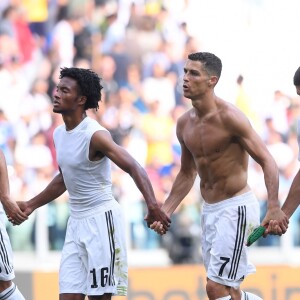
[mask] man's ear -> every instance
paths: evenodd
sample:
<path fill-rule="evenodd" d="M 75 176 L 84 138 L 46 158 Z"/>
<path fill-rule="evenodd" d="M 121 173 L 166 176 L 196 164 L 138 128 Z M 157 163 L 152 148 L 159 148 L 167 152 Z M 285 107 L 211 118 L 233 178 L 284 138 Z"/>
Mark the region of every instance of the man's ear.
<path fill-rule="evenodd" d="M 80 104 L 84 106 L 87 100 L 87 97 L 85 96 L 80 96 L 79 104 Z"/>
<path fill-rule="evenodd" d="M 216 76 L 210 76 L 210 78 L 208 82 L 208 85 L 211 86 L 215 86 L 218 81 L 218 77 Z"/>

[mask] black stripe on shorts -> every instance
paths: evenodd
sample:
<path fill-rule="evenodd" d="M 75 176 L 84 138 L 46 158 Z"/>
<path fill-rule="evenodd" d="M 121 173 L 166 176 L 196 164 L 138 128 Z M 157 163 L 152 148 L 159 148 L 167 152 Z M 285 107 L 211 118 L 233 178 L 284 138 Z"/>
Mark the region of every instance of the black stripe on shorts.
<path fill-rule="evenodd" d="M 109 277 L 109 285 L 115 285 L 114 278 L 113 274 L 114 274 L 115 255 L 115 245 L 114 234 L 115 230 L 114 225 L 112 212 L 111 210 L 106 212 L 105 213 L 107 225 L 108 234 L 110 246 L 111 260 L 110 264 Z"/>
<path fill-rule="evenodd" d="M 0 233 L 0 256 L 4 266 L 6 274 L 10 274 L 12 272 L 12 268 L 9 263 L 8 253 L 7 252 L 3 238 L 3 235 L 1 230 Z M 3 271 L 1 270 L 0 270 L 1 273 Z"/>
<path fill-rule="evenodd" d="M 238 220 L 237 225 L 236 238 L 234 250 L 232 258 L 231 266 L 230 271 L 228 277 L 230 279 L 236 279 L 239 263 L 244 243 L 246 228 L 246 206 L 244 205 L 238 207 Z"/>

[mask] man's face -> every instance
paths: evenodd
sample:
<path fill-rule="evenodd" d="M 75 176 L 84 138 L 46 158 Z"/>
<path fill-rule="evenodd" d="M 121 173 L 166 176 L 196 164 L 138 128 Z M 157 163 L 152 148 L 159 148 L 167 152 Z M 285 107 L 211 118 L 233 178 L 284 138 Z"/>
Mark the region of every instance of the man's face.
<path fill-rule="evenodd" d="M 191 60 L 187 60 L 187 61 L 184 67 L 183 88 L 183 93 L 185 97 L 194 100 L 200 98 L 208 92 L 212 87 L 211 78 L 215 76 L 210 76 L 204 68 L 201 62 Z"/>
<path fill-rule="evenodd" d="M 58 113 L 65 114 L 65 113 L 74 111 L 77 109 L 79 100 L 81 96 L 78 93 L 78 86 L 76 80 L 73 79 L 68 77 L 63 77 L 59 82 L 54 93 L 53 106 L 53 112 Z"/>

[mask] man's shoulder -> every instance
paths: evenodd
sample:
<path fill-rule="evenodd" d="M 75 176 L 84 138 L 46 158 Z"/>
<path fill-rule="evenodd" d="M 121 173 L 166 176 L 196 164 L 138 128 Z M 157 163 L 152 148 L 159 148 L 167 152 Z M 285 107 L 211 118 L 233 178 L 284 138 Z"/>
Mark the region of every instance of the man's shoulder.
<path fill-rule="evenodd" d="M 224 100 L 221 100 L 220 105 L 220 107 L 221 115 L 225 117 L 232 118 L 244 116 L 245 117 L 247 116 L 234 104 Z"/>
<path fill-rule="evenodd" d="M 188 110 L 184 112 L 178 117 L 177 122 L 183 122 L 187 120 L 189 117 L 190 119 L 191 114 L 193 110 L 193 108 L 192 108 L 188 109 Z"/>
<path fill-rule="evenodd" d="M 107 128 L 106 128 L 102 125 L 96 120 L 92 118 L 89 118 L 87 123 L 87 127 L 89 130 L 96 131 L 101 130 L 108 131 Z"/>
<path fill-rule="evenodd" d="M 230 131 L 235 132 L 237 131 L 240 132 L 240 130 L 249 130 L 251 126 L 250 125 L 251 123 L 247 116 L 237 107 L 233 104 L 229 102 L 224 102 L 224 105 L 220 111 L 221 111 L 219 115 L 220 119 L 223 124 L 226 124 L 226 129 Z"/>
<path fill-rule="evenodd" d="M 57 133 L 58 132 L 62 132 L 60 131 L 65 130 L 65 126 L 66 125 L 62 124 L 58 126 L 54 129 L 53 134 Z"/>

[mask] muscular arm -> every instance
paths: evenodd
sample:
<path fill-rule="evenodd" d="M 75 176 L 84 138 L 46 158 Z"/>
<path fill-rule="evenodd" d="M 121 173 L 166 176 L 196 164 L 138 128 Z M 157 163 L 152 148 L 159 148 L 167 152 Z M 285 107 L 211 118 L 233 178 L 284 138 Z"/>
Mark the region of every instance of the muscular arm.
<path fill-rule="evenodd" d="M 263 221 L 262 220 L 262 225 L 266 225 L 270 220 L 274 219 L 278 221 L 283 231 L 285 232 L 287 228 L 288 224 L 288 220 L 286 216 L 280 208 L 280 203 L 278 199 L 279 179 L 279 171 L 276 162 L 259 136 L 255 131 L 245 116 L 241 113 L 233 112 L 232 122 L 230 124 L 235 132 L 237 132 L 237 135 L 241 144 L 244 148 L 257 163 L 262 167 L 264 174 L 264 180 L 268 195 L 268 210 L 266 215 Z"/>
<path fill-rule="evenodd" d="M 182 126 L 179 122 L 177 125 L 177 136 L 181 146 L 181 165 L 180 170 L 176 177 L 171 189 L 170 193 L 162 207 L 169 217 L 173 213 L 178 206 L 189 192 L 193 186 L 197 173 L 196 166 L 192 155 L 185 145 L 182 138 Z"/>
<path fill-rule="evenodd" d="M 146 172 L 134 158 L 123 148 L 118 145 L 112 140 L 111 136 L 108 132 L 104 131 L 98 131 L 93 135 L 91 143 L 90 152 L 94 153 L 99 152 L 106 156 L 124 171 L 128 173 L 131 176 L 144 198 L 148 209 L 148 216 L 145 218 L 149 227 L 154 221 L 161 221 L 166 229 L 170 220 L 159 208 L 155 196 L 152 185 Z"/>
<path fill-rule="evenodd" d="M 279 173 L 277 165 L 274 159 L 261 139 L 253 129 L 250 129 L 247 137 L 242 139 L 242 144 L 243 142 L 245 148 L 250 155 L 261 167 L 263 171 L 265 184 L 267 190 L 268 196 L 268 208 L 272 209 L 273 208 L 277 208 L 281 206 L 278 199 L 279 179 Z"/>

